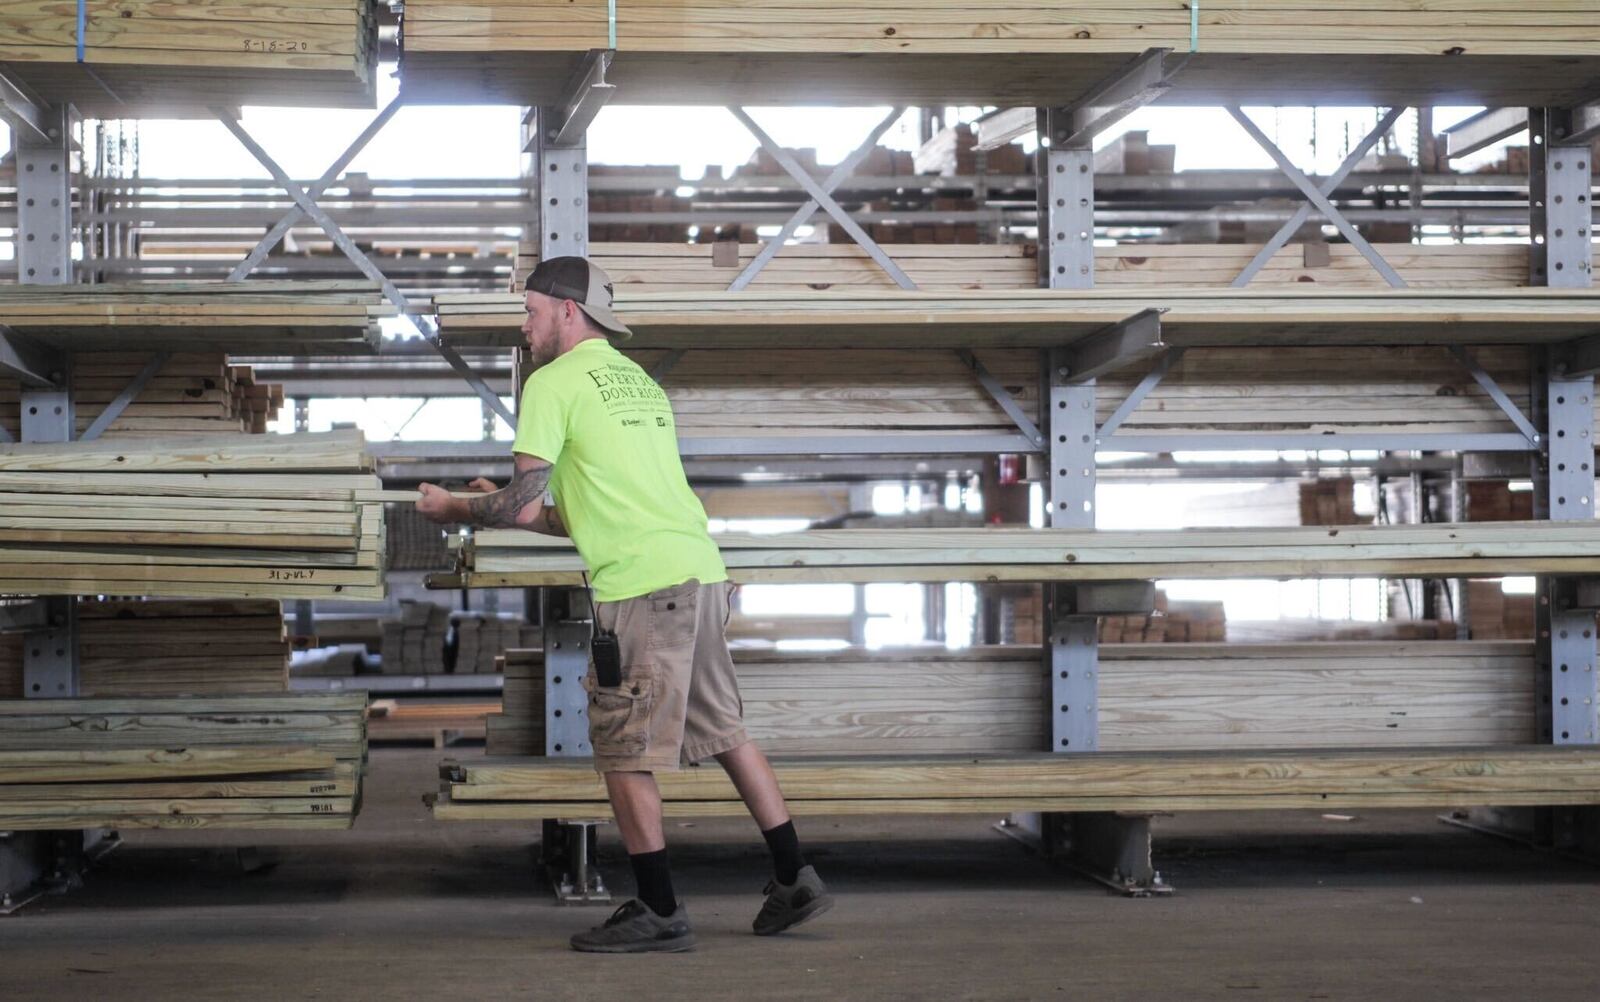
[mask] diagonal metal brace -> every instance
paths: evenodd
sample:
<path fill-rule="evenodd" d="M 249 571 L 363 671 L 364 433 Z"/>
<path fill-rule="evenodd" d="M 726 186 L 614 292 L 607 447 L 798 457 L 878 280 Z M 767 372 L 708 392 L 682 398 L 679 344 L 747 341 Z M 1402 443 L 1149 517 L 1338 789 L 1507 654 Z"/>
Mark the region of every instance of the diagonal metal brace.
<path fill-rule="evenodd" d="M 482 400 L 513 429 L 517 424 L 515 416 L 500 397 L 481 378 L 475 375 L 460 356 L 442 342 L 437 326 L 428 318 L 416 314 L 410 302 L 390 279 L 368 258 L 327 214 L 243 128 L 229 110 L 213 107 L 212 112 L 262 165 L 266 168 L 306 215 L 325 231 L 335 245 L 371 280 L 378 283 L 385 297 L 399 309 L 415 328 L 468 383 Z"/>
<path fill-rule="evenodd" d="M 1172 348 L 1159 356 L 1152 368 L 1107 419 L 1098 430 L 1097 437 L 1102 443 L 1111 437 L 1114 433 L 1161 382 L 1174 364 L 1183 356 L 1184 348 Z"/>
<path fill-rule="evenodd" d="M 1473 377 L 1480 387 L 1484 390 L 1530 444 L 1536 445 L 1543 440 L 1538 430 L 1480 364 L 1458 345 L 1450 345 L 1448 351 Z"/>
<path fill-rule="evenodd" d="M 1063 378 L 1066 383 L 1081 384 L 1107 372 L 1154 357 L 1169 347 L 1162 339 L 1161 316 L 1167 308 L 1150 308 L 1089 335 L 1064 350 L 1064 363 L 1067 370 Z"/>
<path fill-rule="evenodd" d="M 973 371 L 980 384 L 1035 448 L 1044 448 L 1046 437 L 1005 388 L 970 350 L 956 350 L 957 355 L 965 365 Z"/>
<path fill-rule="evenodd" d="M 545 147 L 550 148 L 570 148 L 582 144 L 588 128 L 601 109 L 614 97 L 617 87 L 606 81 L 605 76 L 615 53 L 610 49 L 595 49 L 589 51 L 565 88 L 560 103 L 546 108 L 542 117 L 538 108 L 530 109 L 529 117 L 537 127 L 545 130 Z M 539 143 L 531 135 L 522 152 L 531 153 Z"/>
<path fill-rule="evenodd" d="M 348 166 L 402 106 L 402 99 L 396 96 L 369 124 L 311 187 L 308 194 L 312 201 L 317 200 L 343 173 Z M 290 229 L 305 217 L 304 210 L 297 205 L 287 212 L 261 239 L 248 255 L 230 273 L 226 281 L 234 282 L 241 281 L 261 263 Z"/>
<path fill-rule="evenodd" d="M 80 441 L 94 441 L 119 417 L 170 358 L 172 353 L 167 351 L 161 351 L 156 353 L 122 391 L 106 407 L 80 437 Z"/>
<path fill-rule="evenodd" d="M 1443 130 L 1447 140 L 1447 157 L 1453 159 L 1471 154 L 1528 129 L 1529 123 L 1528 108 L 1489 108 Z"/>
<path fill-rule="evenodd" d="M 754 135 L 760 144 L 807 193 L 825 211 L 888 273 L 901 288 L 914 291 L 917 287 L 892 259 L 838 203 L 818 183 L 741 108 L 729 105 L 729 112 Z"/>
<path fill-rule="evenodd" d="M 1313 210 L 1311 204 L 1302 204 L 1261 249 L 1233 281 L 1232 286 L 1241 288 L 1247 285 L 1309 218 Z M 1320 190 L 1324 196 L 1331 196 L 1383 135 L 1389 131 L 1404 111 L 1401 106 L 1391 109 L 1349 154 L 1334 173 L 1323 181 Z"/>
<path fill-rule="evenodd" d="M 796 230 L 810 220 L 820 206 L 816 199 L 808 199 L 790 217 L 777 235 L 767 241 L 755 258 L 729 286 L 729 291 L 739 291 L 748 286 L 793 235 Z M 882 136 L 904 113 L 904 106 L 896 106 L 872 131 L 863 143 L 835 168 L 822 185 L 824 191 L 831 193 L 853 174 L 854 170 L 877 145 Z"/>
<path fill-rule="evenodd" d="M 1274 161 L 1282 172 L 1379 273 L 1391 287 L 1404 288 L 1407 284 L 1388 263 L 1339 211 L 1306 175 L 1299 171 L 1287 157 L 1238 106 L 1229 105 L 1227 111 Z"/>

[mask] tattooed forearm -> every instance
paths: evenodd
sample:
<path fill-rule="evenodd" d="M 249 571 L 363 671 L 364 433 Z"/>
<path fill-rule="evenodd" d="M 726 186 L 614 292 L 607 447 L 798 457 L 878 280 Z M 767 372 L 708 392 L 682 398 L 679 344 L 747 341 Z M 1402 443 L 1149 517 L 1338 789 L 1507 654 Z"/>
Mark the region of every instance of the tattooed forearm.
<path fill-rule="evenodd" d="M 542 512 L 539 525 L 537 531 L 549 535 L 567 537 L 569 534 L 559 513 L 559 509 L 551 506 L 545 506 Z"/>
<path fill-rule="evenodd" d="M 512 482 L 505 489 L 467 499 L 467 507 L 472 525 L 494 528 L 513 528 L 518 526 L 517 518 L 520 512 L 530 504 L 538 502 L 545 492 L 552 470 L 548 465 L 533 469 L 518 470 Z"/>

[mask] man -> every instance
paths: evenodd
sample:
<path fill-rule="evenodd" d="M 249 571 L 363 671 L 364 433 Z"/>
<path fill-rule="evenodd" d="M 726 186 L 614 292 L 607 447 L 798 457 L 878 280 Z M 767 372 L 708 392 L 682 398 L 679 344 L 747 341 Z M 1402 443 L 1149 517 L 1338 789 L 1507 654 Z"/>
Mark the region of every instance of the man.
<path fill-rule="evenodd" d="M 606 953 L 674 952 L 692 949 L 695 939 L 684 907 L 674 894 L 663 833 L 661 797 L 653 774 L 713 756 L 728 773 L 771 848 L 775 874 L 754 925 L 756 934 L 774 934 L 826 911 L 834 901 L 813 868 L 806 864 L 772 768 L 742 727 L 742 705 L 724 631 L 731 608 L 731 589 L 702 507 L 688 485 L 678 452 L 672 412 L 665 393 L 642 369 L 612 346 L 632 334 L 612 313 L 612 286 L 605 272 L 582 257 L 558 257 L 540 263 L 527 280 L 523 329 L 536 369 L 526 381 L 515 441 L 513 482 L 501 491 L 480 479 L 478 496 L 459 498 L 433 484 L 421 484 L 418 510 L 435 522 L 511 527 L 570 537 L 592 573 L 598 626 L 616 632 L 621 648 L 621 685 L 601 685 L 593 665 L 586 676 L 591 743 L 638 885 L 638 897 L 622 905 L 604 924 L 571 939 L 575 950 Z M 555 505 L 543 503 L 547 487 Z"/>

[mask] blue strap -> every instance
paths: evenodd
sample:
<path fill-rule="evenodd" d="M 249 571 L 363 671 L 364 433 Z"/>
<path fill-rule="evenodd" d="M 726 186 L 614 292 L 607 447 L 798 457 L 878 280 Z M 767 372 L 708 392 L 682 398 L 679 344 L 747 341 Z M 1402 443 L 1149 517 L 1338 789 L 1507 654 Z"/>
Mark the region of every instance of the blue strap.
<path fill-rule="evenodd" d="M 77 0 L 76 21 L 76 58 L 79 63 L 85 62 L 86 0 Z"/>
<path fill-rule="evenodd" d="M 617 47 L 617 0 L 608 0 L 608 47 L 614 51 Z M 84 1 L 79 0 L 80 4 Z"/>
<path fill-rule="evenodd" d="M 1198 52 L 1199 30 L 1199 16 L 1200 0 L 1190 0 L 1189 4 L 1191 11 L 1191 22 L 1190 53 Z"/>

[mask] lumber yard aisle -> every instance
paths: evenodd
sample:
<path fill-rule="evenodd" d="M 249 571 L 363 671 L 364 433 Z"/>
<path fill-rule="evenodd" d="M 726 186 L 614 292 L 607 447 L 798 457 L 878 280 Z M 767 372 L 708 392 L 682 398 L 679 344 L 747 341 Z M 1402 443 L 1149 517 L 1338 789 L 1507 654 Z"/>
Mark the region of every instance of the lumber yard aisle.
<path fill-rule="evenodd" d="M 0 999 L 583 997 L 628 991 L 649 998 L 1589 998 L 1600 983 L 1600 524 L 1595 521 L 1600 292 L 1593 283 L 1595 156 L 1600 150 L 1600 0 L 847 3 L 838 0 L 285 0 L 270 4 L 0 1 L 0 699 Z M 659 776 L 674 882 L 700 937 L 694 953 L 642 963 L 573 953 L 568 937 L 661 888 L 624 848 L 591 747 L 592 572 L 570 540 L 510 528 L 440 529 L 419 512 L 417 487 L 506 484 L 532 358 L 523 283 L 578 256 L 606 270 L 584 302 L 632 331 L 615 363 L 662 408 L 650 431 L 678 451 L 736 593 L 726 615 L 741 730 L 770 755 L 805 848 L 838 901 L 826 918 L 771 939 L 749 933 L 791 859 L 714 762 Z M 817 109 L 838 157 L 783 145 Z M 747 160 L 687 173 L 729 135 Z M 348 147 L 319 134 L 327 109 L 348 109 Z M 272 133 L 261 105 L 295 109 L 294 129 Z M 175 145 L 184 177 L 143 167 Z M 627 163 L 599 162 L 616 133 Z"/>

